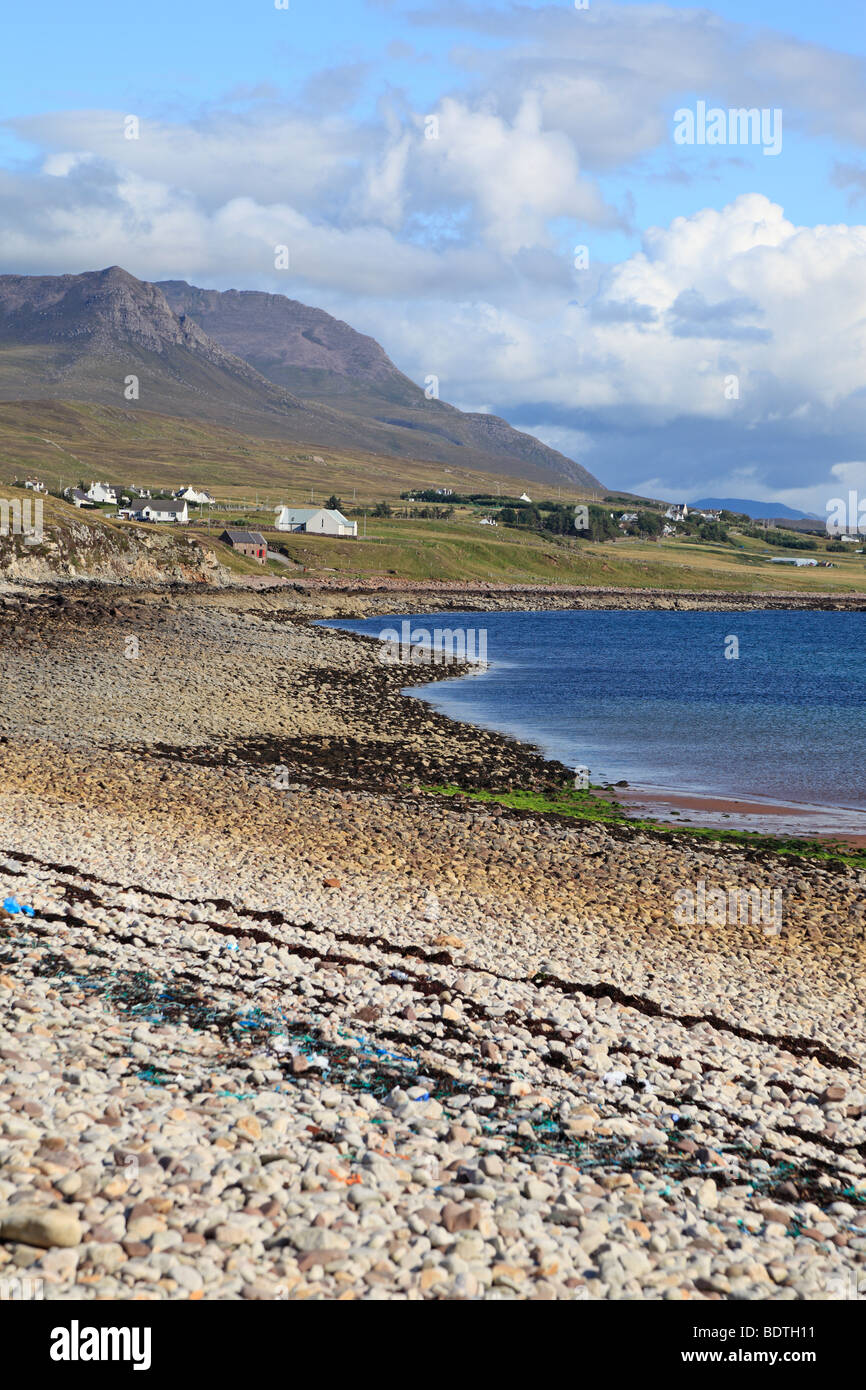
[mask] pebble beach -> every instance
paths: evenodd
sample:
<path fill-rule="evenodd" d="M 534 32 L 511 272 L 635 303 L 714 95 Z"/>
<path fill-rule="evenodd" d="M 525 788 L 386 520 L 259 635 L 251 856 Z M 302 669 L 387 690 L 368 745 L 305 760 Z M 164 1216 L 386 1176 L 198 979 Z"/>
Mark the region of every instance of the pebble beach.
<path fill-rule="evenodd" d="M 567 772 L 502 735 L 454 723 L 401 693 L 406 673 L 383 665 L 370 639 L 313 625 L 313 618 L 372 611 L 350 596 L 292 588 L 141 591 L 78 588 L 10 590 L 0 597 L 3 664 L 0 752 L 0 1281 L 39 1281 L 46 1300 L 839 1300 L 866 1296 L 866 872 L 836 858 L 808 859 L 731 841 L 520 811 L 433 788 L 545 791 Z M 681 918 L 678 891 L 759 891 L 781 894 L 781 925 Z M 395 613 L 411 606 L 398 595 L 371 601 Z"/>

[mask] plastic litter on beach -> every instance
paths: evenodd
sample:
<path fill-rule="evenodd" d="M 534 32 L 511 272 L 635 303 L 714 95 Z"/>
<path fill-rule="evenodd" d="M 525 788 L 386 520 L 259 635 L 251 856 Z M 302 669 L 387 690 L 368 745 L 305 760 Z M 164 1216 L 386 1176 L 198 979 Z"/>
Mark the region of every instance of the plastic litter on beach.
<path fill-rule="evenodd" d="M 34 974 L 52 980 L 59 990 L 99 992 L 107 1006 L 126 1019 L 158 1024 L 178 1023 L 216 1035 L 225 1049 L 218 1064 L 266 1049 L 278 1058 L 282 1074 L 274 1090 L 287 1091 L 302 1083 L 306 1068 L 292 1074 L 291 1059 L 304 1057 L 307 1064 L 350 1093 L 364 1093 L 384 1102 L 396 1088 L 404 1090 L 407 1101 L 438 1101 L 446 1112 L 462 1113 L 466 1103 L 466 1080 L 449 1068 L 435 1069 L 425 1057 L 423 1073 L 417 1061 L 379 1046 L 376 1039 L 347 1030 L 332 1031 L 317 1015 L 301 1019 L 279 1008 L 268 1010 L 255 1006 L 238 1009 L 176 979 L 159 979 L 146 970 L 121 971 L 96 964 L 86 972 L 60 952 L 46 951 Z M 839 1190 L 827 1187 L 822 1168 L 806 1157 L 795 1166 L 782 1160 L 773 1165 L 756 1158 L 746 1145 L 723 1146 L 729 1165 L 722 1169 L 681 1150 L 618 1137 L 577 1138 L 562 1121 L 547 1113 L 531 1115 L 495 1080 L 480 1090 L 471 1087 L 469 1101 L 484 1100 L 481 1134 L 531 1156 L 541 1156 L 579 1172 L 590 1173 L 598 1169 L 633 1173 L 641 1186 L 640 1169 L 667 1177 L 666 1197 L 675 1198 L 684 1179 L 711 1172 L 722 1186 L 746 1180 L 754 1191 L 773 1196 L 783 1183 L 822 1206 L 839 1199 Z M 176 1079 L 176 1072 L 147 1065 L 136 1072 L 143 1081 L 160 1089 Z M 662 1122 L 672 1140 L 693 1121 L 677 1111 L 665 1112 Z M 859 1206 L 866 1202 L 866 1195 L 858 1190 L 845 1196 Z M 614 1071 L 608 1081 L 619 1087 L 627 1073 Z M 423 1122 L 421 1110 L 410 1112 L 408 1123 Z M 388 1117 L 372 1114 L 370 1124 L 385 1125 Z M 450 1105 L 453 1097 L 461 1098 L 457 1108 Z M 241 1095 L 230 1089 L 220 1094 Z"/>
<path fill-rule="evenodd" d="M 2 906 L 7 913 L 13 914 L 22 913 L 29 917 L 35 917 L 35 909 L 31 906 L 25 904 L 21 904 L 14 896 L 9 896 L 4 899 Z"/>

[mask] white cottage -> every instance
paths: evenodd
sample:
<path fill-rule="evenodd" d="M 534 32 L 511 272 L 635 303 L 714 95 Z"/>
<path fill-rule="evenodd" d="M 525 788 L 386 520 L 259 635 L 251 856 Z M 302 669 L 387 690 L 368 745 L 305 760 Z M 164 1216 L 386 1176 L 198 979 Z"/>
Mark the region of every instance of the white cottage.
<path fill-rule="evenodd" d="M 288 532 L 298 532 L 339 537 L 357 537 L 357 522 L 350 521 L 338 510 L 322 508 L 296 508 L 283 505 L 277 509 L 276 530 Z"/>
<path fill-rule="evenodd" d="M 188 506 L 186 501 L 181 501 L 157 499 L 148 502 L 134 513 L 135 519 L 141 521 L 177 523 L 184 524 L 189 522 Z"/>
<path fill-rule="evenodd" d="M 185 486 L 175 493 L 176 500 L 184 500 L 190 503 L 200 505 L 213 503 L 214 499 L 210 493 L 204 489 L 200 489 L 190 486 Z"/>
<path fill-rule="evenodd" d="M 100 482 L 92 482 L 87 492 L 87 498 L 96 503 L 106 503 L 115 504 L 121 501 L 122 489 L 118 486 Z"/>

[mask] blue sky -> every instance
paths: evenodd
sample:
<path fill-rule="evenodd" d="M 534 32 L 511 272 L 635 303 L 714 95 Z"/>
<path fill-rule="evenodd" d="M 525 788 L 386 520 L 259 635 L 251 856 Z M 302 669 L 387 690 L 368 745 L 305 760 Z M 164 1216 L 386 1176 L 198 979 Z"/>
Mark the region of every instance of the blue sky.
<path fill-rule="evenodd" d="M 151 0 L 137 11 L 99 0 L 47 1 L 5 18 L 0 135 L 0 224 L 6 273 L 68 273 L 116 262 L 147 279 L 181 276 L 215 287 L 270 288 L 319 305 L 378 337 L 401 367 L 419 380 L 433 370 L 456 405 L 499 412 L 573 455 L 613 485 L 654 488 L 673 495 L 723 489 L 815 503 L 836 480 L 859 477 L 863 332 L 853 311 L 866 254 L 861 228 L 866 190 L 866 21 L 861 4 L 762 3 L 728 0 L 715 6 L 591 4 L 421 3 L 291 0 L 287 11 L 265 0 Z M 757 146 L 676 146 L 672 136 L 675 110 L 717 106 L 782 110 L 783 148 L 774 157 Z M 271 248 L 280 240 L 293 247 L 290 274 L 275 273 Z M 720 408 L 714 382 L 738 375 L 741 394 Z M 123 141 L 120 123 L 131 112 L 141 121 L 138 141 Z M 591 268 L 576 275 L 571 259 L 576 244 L 589 247 Z M 424 116 L 440 119 L 440 138 L 424 142 Z M 816 342 L 841 360 L 811 367 Z M 801 322 L 808 313 L 821 315 L 810 335 Z"/>

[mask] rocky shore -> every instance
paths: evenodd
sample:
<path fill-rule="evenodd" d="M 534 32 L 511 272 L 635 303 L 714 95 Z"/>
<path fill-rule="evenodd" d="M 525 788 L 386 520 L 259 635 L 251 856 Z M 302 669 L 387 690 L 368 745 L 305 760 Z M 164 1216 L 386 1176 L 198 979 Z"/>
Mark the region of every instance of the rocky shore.
<path fill-rule="evenodd" d="M 863 1025 L 865 874 L 838 861 L 808 861 L 729 843 L 535 815 L 433 793 L 431 787 L 552 789 L 566 772 L 512 741 L 453 723 L 400 694 L 406 673 L 382 665 L 370 640 L 309 625 L 315 613 L 398 611 L 407 594 L 352 595 L 274 585 L 242 592 L 26 591 L 0 601 L 3 654 L 0 928 L 0 1292 L 27 1284 L 53 1299 L 849 1299 L 866 1293 L 866 1029 Z M 781 929 L 759 920 L 680 920 L 681 890 L 781 893 Z"/>
<path fill-rule="evenodd" d="M 655 611 L 743 611 L 758 610 L 859 611 L 866 609 L 866 593 L 843 593 L 788 591 L 683 590 L 633 587 L 482 583 L 431 580 L 419 581 L 373 577 L 347 585 L 344 577 L 336 575 L 277 581 L 263 576 L 244 581 L 245 586 L 264 592 L 292 591 L 297 605 L 323 617 L 365 617 L 398 612 L 427 613 L 455 611 L 533 611 L 557 609 Z"/>

